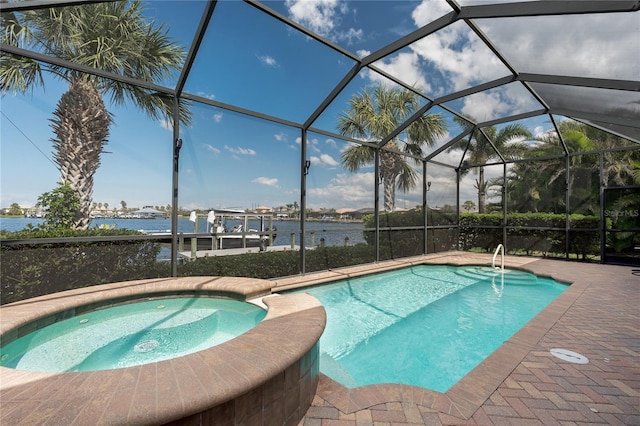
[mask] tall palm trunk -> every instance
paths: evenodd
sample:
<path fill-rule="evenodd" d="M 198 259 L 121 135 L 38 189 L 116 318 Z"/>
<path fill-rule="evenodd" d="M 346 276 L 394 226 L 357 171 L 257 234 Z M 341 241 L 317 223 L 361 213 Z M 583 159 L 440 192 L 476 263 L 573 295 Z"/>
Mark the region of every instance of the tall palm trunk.
<path fill-rule="evenodd" d="M 479 175 L 476 181 L 478 192 L 478 213 L 485 213 L 486 197 L 486 185 L 484 177 L 484 167 L 480 166 L 479 169 Z"/>
<path fill-rule="evenodd" d="M 384 197 L 384 210 L 388 212 L 392 212 L 395 208 L 395 202 L 396 182 L 397 174 L 396 176 L 388 177 L 385 176 L 383 179 Z"/>
<path fill-rule="evenodd" d="M 56 137 L 52 139 L 54 146 L 54 158 L 60 170 L 62 181 L 69 183 L 80 199 L 80 207 L 73 225 L 73 229 L 87 229 L 90 223 L 90 216 L 93 187 L 93 177 L 100 164 L 100 154 L 108 141 L 109 129 L 112 120 L 96 87 L 90 81 L 75 79 L 70 84 L 69 90 L 61 98 L 54 112 L 55 118 L 51 119 L 52 127 Z"/>
<path fill-rule="evenodd" d="M 395 207 L 396 180 L 400 172 L 400 162 L 402 159 L 399 155 L 393 152 L 385 151 L 380 151 L 380 170 L 382 175 L 382 179 L 384 191 L 384 210 L 391 213 Z M 393 142 L 389 142 L 388 147 L 397 148 Z"/>

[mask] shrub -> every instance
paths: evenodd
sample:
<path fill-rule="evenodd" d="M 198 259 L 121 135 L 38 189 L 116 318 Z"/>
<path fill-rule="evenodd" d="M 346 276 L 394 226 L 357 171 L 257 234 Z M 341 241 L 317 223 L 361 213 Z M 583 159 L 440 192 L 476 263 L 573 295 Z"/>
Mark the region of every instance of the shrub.
<path fill-rule="evenodd" d="M 160 244 L 154 241 L 144 240 L 127 240 L 125 235 L 140 235 L 138 231 L 93 229 L 84 231 L 61 229 L 47 231 L 30 229 L 1 235 L 5 239 L 70 238 L 66 242 L 23 244 L 2 244 L 0 251 L 0 275 L 2 279 L 0 289 L 0 303 L 4 304 L 41 295 L 72 289 L 111 282 L 166 276 L 170 273 L 169 265 L 160 263 L 156 260 L 160 250 Z M 118 236 L 118 240 L 90 242 L 78 241 L 77 237 L 105 237 Z"/>
<path fill-rule="evenodd" d="M 429 229 L 427 235 L 427 252 L 449 251 L 457 247 L 464 251 L 490 251 L 503 241 L 503 217 L 501 213 L 490 214 L 460 213 L 460 225 L 456 229 L 454 213 L 429 210 L 429 226 L 438 225 L 452 225 L 449 229 Z M 507 215 L 507 249 L 512 253 L 524 252 L 528 255 L 540 253 L 544 256 L 551 255 L 564 255 L 566 245 L 565 222 L 567 217 L 563 214 L 541 213 L 512 213 Z M 420 211 L 386 213 L 380 214 L 380 251 L 382 260 L 417 255 L 423 253 L 423 217 Z M 583 259 L 599 255 L 599 216 L 570 215 L 569 252 Z M 374 215 L 368 215 L 363 218 L 365 228 L 374 227 Z M 365 231 L 365 240 L 372 246 L 374 242 L 374 231 Z M 393 230 L 383 229 L 391 227 L 416 227 L 410 230 Z"/>
<path fill-rule="evenodd" d="M 241 255 L 202 257 L 179 265 L 177 273 L 181 276 L 239 276 L 266 279 L 300 274 L 300 255 L 298 251 L 289 250 L 285 251 L 250 253 Z M 305 257 L 306 272 L 311 272 L 374 262 L 373 248 L 365 244 L 360 244 L 355 246 L 343 247 L 320 247 L 306 252 Z"/>
<path fill-rule="evenodd" d="M 424 224 L 424 219 L 421 211 L 411 210 L 413 211 L 380 214 L 380 228 L 379 240 L 380 256 L 382 260 L 413 256 L 422 254 L 424 250 L 424 233 L 422 228 Z M 365 228 L 373 228 L 375 225 L 374 221 L 375 215 L 367 215 L 363 217 L 363 224 Z M 364 238 L 368 245 L 373 246 L 375 241 L 375 231 L 364 231 Z M 403 229 L 395 230 L 387 228 L 416 228 L 414 229 Z"/>

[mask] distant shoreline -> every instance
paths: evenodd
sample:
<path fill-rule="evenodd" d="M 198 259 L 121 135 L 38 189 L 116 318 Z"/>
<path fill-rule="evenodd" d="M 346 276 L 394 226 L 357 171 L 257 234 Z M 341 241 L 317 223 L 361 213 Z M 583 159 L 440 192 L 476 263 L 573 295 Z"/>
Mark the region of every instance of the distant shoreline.
<path fill-rule="evenodd" d="M 323 222 L 346 223 L 361 223 L 363 219 L 336 219 L 330 220 L 312 217 L 307 217 L 306 222 Z M 131 217 L 100 217 L 91 219 L 95 220 L 99 219 L 104 220 L 112 219 L 125 220 L 170 220 L 170 217 L 160 218 L 150 218 L 139 217 L 135 218 Z M 17 219 L 21 218 L 32 219 L 42 219 L 44 218 L 27 217 L 23 215 L 16 215 L 0 214 L 0 218 L 8 218 Z M 297 218 L 278 218 L 274 217 L 272 220 L 298 222 L 301 220 Z M 178 215 L 178 219 L 188 219 L 190 215 Z M 206 215 L 198 215 L 198 219 L 206 219 Z"/>
<path fill-rule="evenodd" d="M 305 225 L 305 240 L 307 245 L 311 245 L 311 235 L 315 236 L 316 245 L 324 238 L 327 245 L 345 245 L 345 237 L 348 237 L 350 244 L 364 243 L 364 227 L 362 221 L 325 221 L 318 220 L 306 220 Z M 91 229 L 104 225 L 120 229 L 138 230 L 147 233 L 169 232 L 172 226 L 171 219 L 93 219 L 90 226 Z M 295 244 L 299 244 L 300 222 L 296 220 L 273 220 L 273 226 L 277 229 L 275 245 L 289 245 L 293 237 Z M 8 232 L 22 231 L 30 224 L 35 226 L 44 222 L 44 219 L 26 218 L 19 216 L 2 216 L 0 220 L 0 230 Z M 178 234 L 183 233 L 194 233 L 195 224 L 183 216 L 178 219 L 177 230 Z M 208 225 L 205 217 L 198 217 L 198 228 L 202 234 L 208 232 Z M 231 227 L 240 221 L 230 218 L 227 225 Z M 250 220 L 250 225 L 255 222 L 254 220 Z"/>

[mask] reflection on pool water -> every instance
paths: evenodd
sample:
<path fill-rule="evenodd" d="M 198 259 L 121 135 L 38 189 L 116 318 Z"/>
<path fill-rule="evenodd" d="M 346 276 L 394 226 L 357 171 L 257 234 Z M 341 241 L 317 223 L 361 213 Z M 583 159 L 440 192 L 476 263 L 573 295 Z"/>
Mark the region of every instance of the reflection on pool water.
<path fill-rule="evenodd" d="M 507 270 L 503 273 L 486 267 L 458 267 L 434 265 L 420 265 L 388 272 L 345 280 L 326 285 L 295 291 L 309 293 L 321 301 L 327 312 L 327 325 L 320 341 L 322 372 L 349 388 L 378 383 L 393 383 L 414 385 L 438 391 L 445 392 L 502 344 L 568 287 L 564 284 L 521 271 Z"/>
<path fill-rule="evenodd" d="M 186 355 L 223 343 L 251 329 L 265 317 L 266 311 L 252 304 L 229 299 L 205 297 L 174 297 L 123 304 L 94 311 L 58 322 L 30 333 L 0 348 L 0 365 L 22 370 L 54 372 L 103 370 L 126 367 L 159 361 Z"/>

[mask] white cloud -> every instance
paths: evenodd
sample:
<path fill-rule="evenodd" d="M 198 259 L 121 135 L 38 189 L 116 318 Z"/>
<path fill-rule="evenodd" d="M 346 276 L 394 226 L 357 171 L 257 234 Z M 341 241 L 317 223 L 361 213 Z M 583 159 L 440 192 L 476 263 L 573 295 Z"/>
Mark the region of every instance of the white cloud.
<path fill-rule="evenodd" d="M 336 175 L 325 187 L 309 187 L 307 191 L 309 206 L 312 208 L 329 207 L 345 207 L 358 209 L 365 207 L 373 207 L 373 198 L 372 189 L 374 173 L 360 173 L 350 174 L 342 173 Z"/>
<path fill-rule="evenodd" d="M 274 138 L 278 141 L 282 142 L 286 142 L 287 140 L 287 135 L 281 132 L 280 133 L 274 134 Z"/>
<path fill-rule="evenodd" d="M 311 164 L 316 165 L 324 165 L 332 167 L 336 167 L 340 164 L 331 156 L 327 154 L 321 154 L 319 157 L 315 156 L 311 156 L 310 158 Z"/>
<path fill-rule="evenodd" d="M 464 101 L 464 105 L 461 110 L 463 114 L 468 115 L 481 122 L 486 121 L 505 115 L 509 105 L 503 101 L 502 97 L 498 91 L 492 91 L 490 92 L 481 92 L 468 97 Z"/>
<path fill-rule="evenodd" d="M 344 41 L 349 45 L 353 44 L 358 41 L 362 40 L 364 33 L 362 29 L 349 28 L 346 32 L 342 32 L 335 37 L 339 40 Z"/>
<path fill-rule="evenodd" d="M 162 119 L 164 120 L 160 120 L 160 126 L 163 128 L 167 130 L 173 130 L 173 127 L 172 120 L 168 119 Z"/>
<path fill-rule="evenodd" d="M 491 51 L 464 22 L 459 21 L 414 43 L 409 47 L 421 58 L 427 61 L 444 76 L 447 86 L 440 89 L 435 95 L 441 95 L 447 92 L 458 91 L 479 83 L 489 81 L 509 74 L 505 66 L 499 61 Z"/>
<path fill-rule="evenodd" d="M 339 164 L 333 157 L 327 154 L 322 154 L 320 157 L 323 163 L 328 165 L 331 166 L 338 166 Z"/>
<path fill-rule="evenodd" d="M 579 76 L 601 78 L 636 79 L 640 72 L 640 61 L 629 62 L 628 58 L 637 56 L 640 46 L 640 40 L 633 28 L 638 28 L 638 19 L 634 14 L 582 14 L 562 16 L 542 16 L 475 20 L 478 25 L 517 71 L 556 75 Z M 455 91 L 510 74 L 509 72 L 478 37 L 462 22 L 457 22 L 411 45 L 411 49 L 441 72 L 450 85 L 435 95 L 441 95 L 448 91 Z M 491 101 L 483 110 L 478 100 L 465 100 L 465 109 L 480 117 L 511 115 L 540 108 L 528 93 L 523 93 L 521 84 L 511 84 L 497 98 L 495 94 L 484 95 Z M 414 23 L 421 27 L 447 12 L 448 5 L 431 0 L 424 0 L 413 12 Z M 499 113 L 494 114 L 491 109 L 496 107 Z"/>
<path fill-rule="evenodd" d="M 427 172 L 427 181 L 431 183 L 427 196 L 427 202 L 430 207 L 442 207 L 445 205 L 456 205 L 456 174 L 454 170 L 446 167 L 429 166 Z M 468 199 L 473 199 L 474 190 L 472 186 L 470 187 L 461 183 L 460 190 L 460 200 L 464 201 Z M 422 195 L 419 186 L 413 193 L 416 204 L 421 202 Z M 477 177 L 470 173 L 465 177 L 472 180 L 464 182 L 470 182 Z M 477 194 L 475 199 L 477 200 Z"/>
<path fill-rule="evenodd" d="M 400 52 L 376 63 L 378 67 L 401 78 L 405 83 L 419 87 L 432 96 L 439 96 L 464 89 L 480 83 L 496 79 L 509 74 L 508 70 L 495 56 L 490 50 L 463 21 L 458 21 L 414 43 Z M 443 0 L 424 0 L 412 11 L 412 18 L 416 27 L 421 27 L 452 11 L 451 7 Z M 514 112 L 503 112 L 514 107 L 524 108 L 517 99 L 520 93 L 506 92 L 500 96 L 488 95 L 494 101 L 490 106 L 497 106 L 503 115 L 510 115 Z M 480 105 L 472 100 L 466 108 L 485 117 L 490 108 L 478 110 Z M 375 74 L 369 73 L 368 78 L 374 78 Z M 525 97 L 527 103 L 531 101 Z"/>
<path fill-rule="evenodd" d="M 360 58 L 363 58 L 371 54 L 372 53 L 368 50 L 362 49 L 356 51 L 356 55 Z"/>
<path fill-rule="evenodd" d="M 220 154 L 221 151 L 217 148 L 209 144 L 203 144 L 204 148 L 208 151 L 214 153 L 212 154 L 216 155 Z"/>
<path fill-rule="evenodd" d="M 443 0 L 423 0 L 420 5 L 419 5 L 413 10 L 412 15 L 414 22 L 419 28 L 427 24 L 452 11 L 451 7 Z"/>
<path fill-rule="evenodd" d="M 591 77 L 635 80 L 640 73 L 640 61 L 628 60 L 637 56 L 640 46 L 640 39 L 638 35 L 638 15 L 633 13 L 596 14 L 510 18 L 478 21 L 480 28 L 493 40 L 497 47 L 519 71 L 547 74 L 560 74 Z"/>
<path fill-rule="evenodd" d="M 317 138 L 308 138 L 307 141 L 307 146 L 316 152 L 320 152 L 320 150 L 318 147 L 319 142 Z"/>
<path fill-rule="evenodd" d="M 251 156 L 256 155 L 256 151 L 252 149 L 248 148 L 243 148 L 239 147 L 235 148 L 231 147 L 225 144 L 224 149 L 232 153 L 232 154 L 241 155 L 249 155 Z"/>
<path fill-rule="evenodd" d="M 253 183 L 256 183 L 277 188 L 278 186 L 278 180 L 277 178 L 259 177 L 257 178 L 252 180 Z"/>
<path fill-rule="evenodd" d="M 215 99 L 215 95 L 208 93 L 200 91 L 199 90 L 196 94 L 196 95 L 210 100 L 214 100 Z"/>
<path fill-rule="evenodd" d="M 305 0 L 286 0 L 284 5 L 288 8 L 290 18 L 318 34 L 336 41 L 344 41 L 350 44 L 363 38 L 363 33 L 362 29 L 348 28 L 344 30 L 338 29 L 343 16 L 349 13 L 349 6 L 346 1 L 334 0 L 317 0 L 313 1 Z"/>
<path fill-rule="evenodd" d="M 321 35 L 326 35 L 334 29 L 334 21 L 338 4 L 338 0 L 322 0 L 316 1 L 294 0 L 286 0 L 285 5 L 289 11 L 290 17 L 296 21 L 306 26 L 311 30 Z"/>
<path fill-rule="evenodd" d="M 518 83 L 512 83 L 505 86 L 471 95 L 466 97 L 463 102 L 462 112 L 469 115 L 479 121 L 485 121 L 526 112 L 542 108 L 542 106 Z"/>
<path fill-rule="evenodd" d="M 379 61 L 375 63 L 380 69 L 398 78 L 402 81 L 416 88 L 427 92 L 431 92 L 431 85 L 427 82 L 419 64 L 419 56 L 414 52 L 404 52 L 396 55 L 386 61 Z M 370 72 L 369 76 L 373 81 L 377 80 L 383 84 L 390 82 L 386 78 L 374 72 Z"/>
<path fill-rule="evenodd" d="M 258 59 L 264 64 L 271 67 L 275 68 L 279 68 L 279 64 L 276 59 L 270 56 L 266 55 L 264 56 L 259 56 Z"/>
<path fill-rule="evenodd" d="M 223 116 L 224 115 L 220 112 L 213 114 L 213 118 L 214 122 L 218 123 L 222 121 Z"/>

